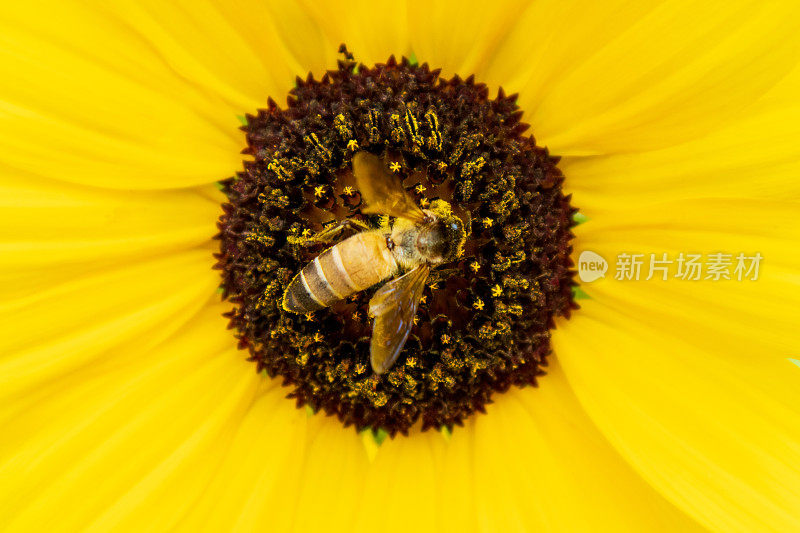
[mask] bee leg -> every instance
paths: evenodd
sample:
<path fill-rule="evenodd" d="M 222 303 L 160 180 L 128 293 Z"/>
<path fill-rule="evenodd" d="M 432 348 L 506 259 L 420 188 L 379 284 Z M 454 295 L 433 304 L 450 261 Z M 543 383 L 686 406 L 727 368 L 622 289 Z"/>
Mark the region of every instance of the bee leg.
<path fill-rule="evenodd" d="M 338 223 L 325 227 L 317 233 L 307 238 L 304 244 L 309 246 L 320 243 L 330 243 L 336 239 L 346 230 L 353 230 L 354 232 L 367 231 L 371 229 L 367 224 L 362 221 L 355 219 L 346 219 Z"/>
<path fill-rule="evenodd" d="M 432 272 L 428 279 L 428 284 L 433 284 L 447 279 L 459 273 L 459 268 L 447 268 L 445 269 L 439 269 Z"/>
<path fill-rule="evenodd" d="M 439 269 L 432 271 L 427 280 L 426 285 L 432 290 L 436 290 L 442 287 L 440 284 L 445 284 L 448 279 L 456 275 L 461 271 L 457 268 L 448 268 L 444 269 Z"/>

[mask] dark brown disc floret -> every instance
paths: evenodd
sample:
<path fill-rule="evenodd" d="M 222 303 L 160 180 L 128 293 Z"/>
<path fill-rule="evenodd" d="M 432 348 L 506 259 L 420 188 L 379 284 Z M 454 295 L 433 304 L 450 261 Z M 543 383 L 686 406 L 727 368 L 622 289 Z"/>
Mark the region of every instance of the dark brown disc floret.
<path fill-rule="evenodd" d="M 221 183 L 228 198 L 219 222 L 221 249 L 217 256 L 224 297 L 234 305 L 227 316 L 242 349 L 247 349 L 259 370 L 280 377 L 297 403 L 337 416 L 346 425 L 405 433 L 420 420 L 422 429 L 454 426 L 489 403 L 493 393 L 537 383 L 550 350 L 550 331 L 557 315 L 567 316 L 575 306 L 572 299 L 573 274 L 570 256 L 574 208 L 562 191 L 563 176 L 552 157 L 527 134 L 515 96 L 488 97 L 488 88 L 470 78 L 440 79 L 438 70 L 394 59 L 371 67 L 356 63 L 343 48 L 345 59 L 320 79 L 298 79 L 283 109 L 270 99 L 267 108 L 247 117 L 245 171 Z M 288 313 L 279 305 L 284 291 L 294 275 L 329 245 L 309 243 L 309 237 L 348 217 L 378 228 L 380 216 L 362 214 L 363 203 L 350 172 L 353 154 L 363 150 L 385 157 L 422 208 L 439 198 L 448 201 L 469 232 L 461 258 L 434 269 L 419 306 L 414 327 L 396 364 L 382 376 L 372 373 L 369 361 L 371 326 L 367 304 L 380 284 L 307 316 Z"/>

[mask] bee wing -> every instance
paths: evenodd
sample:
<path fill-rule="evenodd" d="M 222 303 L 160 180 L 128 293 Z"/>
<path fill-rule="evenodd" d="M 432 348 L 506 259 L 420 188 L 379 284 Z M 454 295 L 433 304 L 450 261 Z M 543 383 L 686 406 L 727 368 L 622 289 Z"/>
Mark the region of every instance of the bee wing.
<path fill-rule="evenodd" d="M 372 367 L 375 373 L 381 374 L 392 366 L 402 349 L 413 326 L 413 322 L 424 287 L 430 271 L 428 265 L 422 265 L 401 276 L 384 284 L 375 294 L 370 301 L 369 308 L 370 315 L 375 317 L 370 349 Z"/>
<path fill-rule="evenodd" d="M 426 217 L 424 213 L 416 204 L 414 200 L 403 187 L 400 178 L 386 170 L 385 166 L 378 156 L 363 151 L 356 154 L 353 158 L 353 171 L 359 191 L 362 195 L 367 206 L 361 210 L 366 214 L 384 214 L 407 219 L 419 223 L 423 222 Z"/>

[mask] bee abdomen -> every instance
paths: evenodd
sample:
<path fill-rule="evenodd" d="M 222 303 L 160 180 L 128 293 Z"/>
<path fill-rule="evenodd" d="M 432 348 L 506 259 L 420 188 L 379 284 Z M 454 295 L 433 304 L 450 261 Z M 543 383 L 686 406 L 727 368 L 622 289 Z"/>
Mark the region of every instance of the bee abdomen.
<path fill-rule="evenodd" d="M 336 301 L 347 297 L 355 292 L 364 289 L 354 284 L 347 274 L 340 257 L 338 245 L 326 250 L 301 270 L 292 281 L 284 294 L 283 305 L 285 310 L 297 313 L 309 313 L 328 306 Z"/>
<path fill-rule="evenodd" d="M 382 250 L 380 244 L 385 242 L 385 237 L 371 232 L 365 232 L 354 236 L 324 251 L 315 259 L 304 267 L 291 281 L 284 294 L 282 305 L 285 310 L 296 313 L 310 313 L 372 286 L 392 274 L 397 268 L 393 260 L 389 261 L 384 257 L 385 243 Z"/>

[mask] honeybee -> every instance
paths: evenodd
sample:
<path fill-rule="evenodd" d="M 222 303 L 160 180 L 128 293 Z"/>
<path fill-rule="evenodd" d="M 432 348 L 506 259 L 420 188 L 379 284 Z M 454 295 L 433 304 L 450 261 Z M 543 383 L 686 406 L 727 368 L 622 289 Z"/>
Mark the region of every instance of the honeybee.
<path fill-rule="evenodd" d="M 374 229 L 363 226 L 361 231 L 325 250 L 296 274 L 284 292 L 281 306 L 288 312 L 305 314 L 327 307 L 337 301 L 364 290 L 388 278 L 393 277 L 376 292 L 369 302 L 369 315 L 374 318 L 370 349 L 371 367 L 376 374 L 383 374 L 394 364 L 408 338 L 423 290 L 432 268 L 454 260 L 463 253 L 466 234 L 462 220 L 452 212 L 447 202 L 439 200 L 432 203 L 430 209 L 421 209 L 403 187 L 400 177 L 389 172 L 380 158 L 362 150 L 353 157 L 352 168 L 358 189 L 365 204 L 361 213 L 388 215 L 395 218 L 393 223 Z M 318 239 L 324 243 L 333 233 L 354 222 L 346 221 L 331 231 L 323 230 Z"/>

